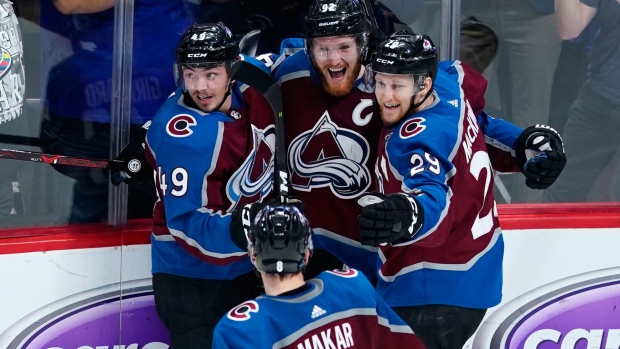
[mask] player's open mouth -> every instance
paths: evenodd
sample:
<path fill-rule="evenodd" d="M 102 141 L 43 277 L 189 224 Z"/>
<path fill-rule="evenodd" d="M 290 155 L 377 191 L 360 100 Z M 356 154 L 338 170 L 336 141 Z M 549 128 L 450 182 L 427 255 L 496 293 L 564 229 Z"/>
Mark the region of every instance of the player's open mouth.
<path fill-rule="evenodd" d="M 398 108 L 400 105 L 399 103 L 395 103 L 387 104 L 389 103 L 385 103 L 383 104 L 386 109 L 391 110 Z"/>
<path fill-rule="evenodd" d="M 341 67 L 335 68 L 337 67 L 330 67 L 332 68 L 328 68 L 327 70 L 330 76 L 333 80 L 343 80 L 346 72 L 346 68 L 345 67 Z"/>
<path fill-rule="evenodd" d="M 201 101 L 206 102 L 210 101 L 213 97 L 213 96 L 197 95 L 198 99 Z"/>

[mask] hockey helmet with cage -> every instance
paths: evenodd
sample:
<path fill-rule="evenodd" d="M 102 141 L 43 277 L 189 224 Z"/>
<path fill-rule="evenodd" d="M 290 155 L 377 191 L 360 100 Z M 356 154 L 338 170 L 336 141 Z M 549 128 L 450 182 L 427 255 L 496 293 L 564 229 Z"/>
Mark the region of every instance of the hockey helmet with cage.
<path fill-rule="evenodd" d="M 231 32 L 221 21 L 217 23 L 196 23 L 189 27 L 182 36 L 180 43 L 176 51 L 176 62 L 174 68 L 175 79 L 179 87 L 183 86 L 182 66 L 194 68 L 214 68 L 223 64 L 228 72 L 230 67 L 237 59 L 239 55 L 239 43 L 233 36 Z"/>
<path fill-rule="evenodd" d="M 307 219 L 295 206 L 283 204 L 273 206 L 267 205 L 259 212 L 251 226 L 250 232 L 248 237 L 256 269 L 267 273 L 288 274 L 303 271 L 306 266 L 306 252 L 312 248 L 309 225 Z"/>
<path fill-rule="evenodd" d="M 315 0 L 310 7 L 308 14 L 304 19 L 304 33 L 306 37 L 305 41 L 307 53 L 311 52 L 313 38 L 350 35 L 355 37 L 360 56 L 365 56 L 367 48 L 367 34 L 370 25 L 368 17 L 362 6 L 358 0 Z"/>

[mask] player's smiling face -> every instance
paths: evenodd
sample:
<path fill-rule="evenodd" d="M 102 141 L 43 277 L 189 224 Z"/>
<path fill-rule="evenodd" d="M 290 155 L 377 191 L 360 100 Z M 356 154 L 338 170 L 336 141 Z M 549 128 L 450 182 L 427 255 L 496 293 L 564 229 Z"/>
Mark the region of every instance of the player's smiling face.
<path fill-rule="evenodd" d="M 183 76 L 185 85 L 187 92 L 198 107 L 205 112 L 213 112 L 222 102 L 229 87 L 230 81 L 224 65 L 210 68 L 199 68 L 183 67 Z"/>
<path fill-rule="evenodd" d="M 414 83 L 412 75 L 395 75 L 391 74 L 377 73 L 375 77 L 375 95 L 380 109 L 382 121 L 386 125 L 392 125 L 398 122 L 405 116 L 411 105 L 413 97 L 419 97 L 419 91 Z"/>
<path fill-rule="evenodd" d="M 322 80 L 323 86 L 328 93 L 337 97 L 343 96 L 349 93 L 355 81 L 360 76 L 361 67 L 359 50 L 356 40 L 356 35 L 346 35 L 344 36 L 326 37 L 316 38 L 312 39 L 312 49 L 311 53 L 316 69 Z"/>

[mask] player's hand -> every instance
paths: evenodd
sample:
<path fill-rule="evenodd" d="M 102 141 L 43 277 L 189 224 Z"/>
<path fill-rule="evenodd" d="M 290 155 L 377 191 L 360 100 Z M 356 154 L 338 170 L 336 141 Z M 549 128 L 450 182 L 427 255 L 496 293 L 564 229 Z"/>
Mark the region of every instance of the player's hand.
<path fill-rule="evenodd" d="M 150 179 L 153 175 L 153 170 L 145 157 L 145 150 L 142 142 L 132 142 L 125 147 L 115 159 L 123 162 L 118 168 L 112 168 L 111 183 L 117 186 L 121 183 L 124 182 L 130 185 L 145 179 Z"/>
<path fill-rule="evenodd" d="M 141 132 L 139 139 L 133 141 L 126 145 L 115 159 L 122 161 L 122 164 L 111 168 L 111 182 L 116 186 L 120 185 L 120 183 L 124 182 L 130 185 L 153 177 L 153 170 L 145 157 L 145 141 L 146 133 L 150 125 L 150 121 L 146 122 L 140 130 Z"/>
<path fill-rule="evenodd" d="M 398 193 L 385 195 L 378 192 L 374 192 L 363 195 L 357 203 L 364 207 L 362 213 L 358 218 L 358 227 L 360 234 L 360 242 L 364 245 L 378 246 L 382 244 L 395 242 L 400 239 L 411 239 L 419 230 L 422 226 L 423 222 L 423 208 L 413 196 L 402 193 Z"/>
<path fill-rule="evenodd" d="M 229 227 L 231 240 L 234 242 L 237 247 L 244 251 L 248 251 L 248 244 L 249 240 L 248 237 L 250 233 L 250 226 L 261 209 L 268 205 L 276 205 L 276 200 L 269 200 L 264 202 L 257 202 L 244 205 L 235 210 L 231 214 L 231 221 Z"/>
<path fill-rule="evenodd" d="M 561 137 L 553 128 L 543 125 L 535 125 L 527 128 L 522 132 L 517 141 L 516 148 L 516 155 L 520 166 L 526 178 L 526 184 L 529 188 L 536 189 L 545 189 L 552 185 L 561 173 L 567 161 Z"/>

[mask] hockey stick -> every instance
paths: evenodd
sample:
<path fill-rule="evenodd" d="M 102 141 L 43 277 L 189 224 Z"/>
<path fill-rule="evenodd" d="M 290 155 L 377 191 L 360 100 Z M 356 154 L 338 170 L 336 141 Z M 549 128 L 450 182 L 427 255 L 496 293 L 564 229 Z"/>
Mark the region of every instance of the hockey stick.
<path fill-rule="evenodd" d="M 119 160 L 99 159 L 94 159 L 79 157 L 60 155 L 56 155 L 30 151 L 6 149 L 0 149 L 0 159 L 8 159 L 43 163 L 57 165 L 65 165 L 83 167 L 118 170 L 122 169 L 123 162 Z"/>
<path fill-rule="evenodd" d="M 362 0 L 361 4 L 366 13 L 367 17 L 370 22 L 370 33 L 368 47 L 365 57 L 362 57 L 362 62 L 365 64 L 369 63 L 371 55 L 376 48 L 372 43 L 377 44 L 387 38 L 387 36 L 384 32 L 379 29 L 371 2 L 373 0 Z"/>
<path fill-rule="evenodd" d="M 281 89 L 279 85 L 270 74 L 264 71 L 257 66 L 247 61 L 239 60 L 232 65 L 229 74 L 232 79 L 242 82 L 259 91 L 265 98 L 268 102 L 273 112 L 275 121 L 275 159 L 274 166 L 275 186 L 277 189 L 278 200 L 282 203 L 288 203 L 289 187 L 284 128 L 284 121 L 282 115 L 283 106 Z"/>

